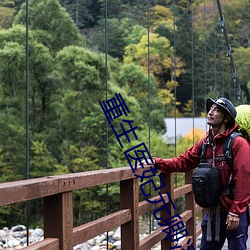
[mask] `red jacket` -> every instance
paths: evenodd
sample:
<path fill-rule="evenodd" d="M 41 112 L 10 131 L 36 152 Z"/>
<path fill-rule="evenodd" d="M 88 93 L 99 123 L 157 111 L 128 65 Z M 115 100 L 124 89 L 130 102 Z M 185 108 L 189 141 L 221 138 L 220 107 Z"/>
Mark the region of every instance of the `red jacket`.
<path fill-rule="evenodd" d="M 230 200 L 224 193 L 220 199 L 221 211 L 227 212 L 229 211 L 241 215 L 245 211 L 250 200 L 250 144 L 245 139 L 238 135 L 234 140 L 232 145 L 233 165 L 233 178 L 235 186 L 234 187 L 234 200 Z M 206 159 L 213 159 L 213 144 L 214 146 L 215 157 L 223 157 L 223 145 L 226 137 L 234 131 L 237 131 L 238 125 L 235 125 L 232 129 L 228 129 L 225 133 L 216 135 L 213 140 L 209 135 L 210 130 L 203 139 L 199 141 L 178 157 L 169 159 L 155 158 L 154 157 L 155 165 L 162 173 L 184 172 L 189 171 L 197 167 L 200 162 L 200 157 L 202 149 L 202 145 L 203 141 L 210 144 L 207 147 Z M 226 161 L 215 162 L 215 166 L 221 169 L 221 182 L 223 189 L 227 186 L 230 177 L 231 171 Z"/>

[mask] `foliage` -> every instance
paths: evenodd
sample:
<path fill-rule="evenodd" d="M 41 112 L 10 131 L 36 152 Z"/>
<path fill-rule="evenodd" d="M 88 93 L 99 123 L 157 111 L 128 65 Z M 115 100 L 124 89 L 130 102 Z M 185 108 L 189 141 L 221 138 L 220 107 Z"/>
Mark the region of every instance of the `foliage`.
<path fill-rule="evenodd" d="M 190 147 L 196 142 L 201 139 L 205 135 L 205 131 L 200 130 L 202 129 L 194 128 L 188 134 L 184 135 L 184 137 L 179 139 L 178 142 L 177 151 L 177 155 L 183 154 L 185 150 Z"/>
<path fill-rule="evenodd" d="M 155 5 L 157 6 L 153 6 L 150 15 L 150 20 L 152 24 L 151 26 L 154 31 L 160 26 L 165 28 L 170 29 L 173 31 L 174 27 L 173 18 L 173 12 L 168 8 L 164 6 L 160 5 Z"/>
<path fill-rule="evenodd" d="M 250 65 L 249 60 L 250 52 L 250 48 L 238 47 L 240 48 L 235 49 L 235 63 L 237 68 L 239 69 L 238 73 L 241 77 L 240 81 L 246 82 L 248 86 L 244 86 L 243 85 L 244 91 L 247 95 L 249 97 L 250 90 L 249 86 L 248 88 L 250 81 L 250 74 L 249 69 Z M 246 104 L 249 100 L 249 98 L 246 100 Z M 239 79 L 238 80 L 239 82 Z"/>
<path fill-rule="evenodd" d="M 59 4 L 58 0 L 42 0 L 38 2 L 34 0 L 30 0 L 29 3 L 29 18 L 30 22 L 29 24 L 29 28 L 36 31 L 36 35 L 42 43 L 54 51 L 58 51 L 66 46 L 73 45 L 83 45 L 83 39 L 80 35 L 79 32 L 71 18 L 64 8 Z M 19 24 L 26 25 L 26 7 L 24 3 L 15 18 L 14 24 Z"/>
<path fill-rule="evenodd" d="M 148 37 L 147 35 L 142 36 L 138 44 L 130 44 L 125 48 L 125 52 L 124 63 L 129 63 L 133 62 L 138 63 L 144 68 L 145 72 L 147 72 L 148 66 L 148 52 L 149 54 L 148 47 L 148 42 L 150 43 L 150 59 L 153 63 L 150 66 L 151 72 L 156 75 L 160 75 L 163 71 L 167 70 L 173 66 L 171 56 L 173 52 L 173 47 L 172 49 L 169 42 L 165 37 L 161 37 L 157 34 L 152 33 L 149 37 L 150 40 L 148 41 Z"/>
<path fill-rule="evenodd" d="M 77 27 L 81 29 L 92 27 L 97 24 L 97 23 L 100 18 L 100 11 L 101 5 L 98 0 L 87 0 L 83 1 L 67 0 L 60 0 L 61 4 L 65 7 L 74 21 Z"/>
<path fill-rule="evenodd" d="M 14 14 L 15 12 L 13 8 L 1 7 L 0 5 L 0 30 L 1 28 L 6 29 L 10 27 L 12 23 L 14 18 Z"/>
<path fill-rule="evenodd" d="M 145 74 L 140 66 L 132 63 L 128 64 L 121 66 L 119 76 L 117 76 L 117 81 L 120 87 L 124 88 L 129 95 L 135 97 L 140 104 L 140 108 L 142 116 L 142 122 L 147 122 L 148 114 L 148 106 L 150 105 L 151 120 L 151 124 L 155 130 L 161 131 L 164 129 L 164 125 L 163 121 L 164 117 L 164 108 L 163 103 L 159 97 L 157 88 L 154 76 L 152 75 L 149 76 Z"/>

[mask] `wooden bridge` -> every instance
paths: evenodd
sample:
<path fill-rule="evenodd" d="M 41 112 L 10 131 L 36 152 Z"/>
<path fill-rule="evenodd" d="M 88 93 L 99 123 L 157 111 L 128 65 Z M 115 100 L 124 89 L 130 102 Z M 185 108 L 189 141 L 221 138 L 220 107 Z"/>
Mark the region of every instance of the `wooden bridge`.
<path fill-rule="evenodd" d="M 166 234 L 162 230 L 167 227 L 161 227 L 140 241 L 139 236 L 139 216 L 156 209 L 162 207 L 162 202 L 153 204 L 146 201 L 139 202 L 139 189 L 138 178 L 135 177 L 130 167 L 122 167 L 113 169 L 93 171 L 31 179 L 0 184 L 0 206 L 33 200 L 34 199 L 43 199 L 44 211 L 44 240 L 23 248 L 27 250 L 72 250 L 75 245 L 82 243 L 96 236 L 111 230 L 117 227 L 121 226 L 121 250 L 148 250 L 156 244 L 161 242 L 161 249 L 169 250 L 174 243 L 169 239 L 165 240 Z M 116 212 L 77 227 L 73 227 L 73 210 L 72 191 L 105 184 L 113 182 L 120 182 L 120 210 Z M 187 245 L 192 245 L 196 248 L 196 239 L 201 234 L 201 230 L 200 226 L 196 226 L 196 214 L 202 209 L 195 204 L 192 192 L 191 184 L 191 173 L 186 173 L 185 180 L 186 184 L 178 188 L 174 188 L 174 183 L 173 174 L 169 175 L 160 174 L 166 186 L 161 189 L 161 193 L 167 206 L 172 215 L 174 215 L 174 209 L 166 193 L 167 191 L 173 201 L 181 196 L 185 196 L 185 208 L 183 212 L 179 214 L 183 221 L 189 235 L 180 244 L 186 249 Z M 162 209 L 161 214 L 162 220 L 169 218 L 168 209 Z M 136 174 L 141 175 L 148 167 L 146 169 L 138 168 Z M 161 198 L 157 196 L 149 199 L 155 202 Z M 187 243 L 189 238 L 192 242 Z"/>

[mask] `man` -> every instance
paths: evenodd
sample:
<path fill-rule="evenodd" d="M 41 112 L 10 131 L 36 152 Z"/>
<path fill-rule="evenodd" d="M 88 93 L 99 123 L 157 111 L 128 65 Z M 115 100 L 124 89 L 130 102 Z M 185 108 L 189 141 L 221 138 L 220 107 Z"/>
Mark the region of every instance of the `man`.
<path fill-rule="evenodd" d="M 236 114 L 236 110 L 233 104 L 227 99 L 222 97 L 216 100 L 207 99 L 206 103 L 207 115 L 207 124 L 211 126 L 204 138 L 188 149 L 183 154 L 178 157 L 170 159 L 154 158 L 154 165 L 162 172 L 166 174 L 177 172 L 182 172 L 189 171 L 197 167 L 200 162 L 200 158 L 202 150 L 202 144 L 205 143 L 207 144 L 206 156 L 216 167 L 221 169 L 221 185 L 225 190 L 230 180 L 231 175 L 234 187 L 233 198 L 229 198 L 226 192 L 221 195 L 220 200 L 220 233 L 219 241 L 215 241 L 215 216 L 214 211 L 210 212 L 212 227 L 212 241 L 207 241 L 207 230 L 208 214 L 207 212 L 202 221 L 202 231 L 201 250 L 221 250 L 227 237 L 229 250 L 247 250 L 246 242 L 248 235 L 248 230 L 247 207 L 250 200 L 250 147 L 248 142 L 240 136 L 235 137 L 232 145 L 233 165 L 232 174 L 228 163 L 224 160 L 216 161 L 212 159 L 223 158 L 223 146 L 226 139 L 232 132 L 238 130 L 238 126 L 235 122 Z M 142 165 L 147 165 L 144 160 Z"/>

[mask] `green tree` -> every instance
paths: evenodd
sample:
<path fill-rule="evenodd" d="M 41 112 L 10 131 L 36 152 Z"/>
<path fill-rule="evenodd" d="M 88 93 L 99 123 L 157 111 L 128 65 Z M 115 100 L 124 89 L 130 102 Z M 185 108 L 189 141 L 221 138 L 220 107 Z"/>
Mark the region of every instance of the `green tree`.
<path fill-rule="evenodd" d="M 41 131 L 45 123 L 49 122 L 46 118 L 45 114 L 49 106 L 51 93 L 56 90 L 53 87 L 52 80 L 50 77 L 52 69 L 52 58 L 49 49 L 35 39 L 34 33 L 30 30 L 29 49 L 29 84 L 31 89 L 30 93 L 31 103 L 31 124 L 36 131 Z M 0 32 L 0 41 L 2 41 L 2 49 L 0 53 L 1 61 L 2 65 L 1 70 L 2 74 L 1 74 L 5 95 L 17 98 L 16 103 L 14 98 L 12 98 L 13 106 L 17 107 L 24 112 L 24 101 L 19 100 L 25 96 L 25 69 L 26 65 L 25 60 L 25 27 L 16 24 L 13 28 Z"/>
<path fill-rule="evenodd" d="M 129 43 L 128 37 L 131 33 L 135 22 L 131 19 L 125 17 L 121 19 L 115 18 L 110 18 L 106 20 L 107 23 L 107 31 L 104 30 L 105 25 L 104 22 L 105 20 L 103 19 L 99 22 L 97 26 L 92 29 L 87 36 L 88 46 L 92 51 L 107 52 L 111 57 L 117 58 L 121 61 L 124 54 L 124 49 Z M 103 39 L 105 31 L 107 33 L 107 37 L 106 45 Z"/>
<path fill-rule="evenodd" d="M 174 66 L 173 57 L 173 48 L 165 37 L 160 37 L 158 34 L 152 33 L 149 36 L 150 41 L 148 41 L 148 36 L 142 36 L 140 42 L 136 44 L 132 44 L 128 45 L 125 49 L 124 64 L 133 62 L 142 66 L 145 72 L 147 72 L 149 66 L 150 68 L 150 73 L 154 74 L 160 87 L 164 86 L 164 85 L 168 78 L 170 80 L 172 76 Z M 177 76 L 182 72 L 183 68 L 183 63 L 179 58 L 178 62 L 178 66 L 176 69 L 176 74 Z M 150 51 L 148 52 L 148 48 L 148 43 L 150 43 Z M 149 61 L 148 63 L 148 53 L 150 54 Z"/>
<path fill-rule="evenodd" d="M 64 152 L 68 152 L 68 147 L 74 142 L 80 148 L 93 145 L 103 152 L 99 156 L 99 160 L 104 161 L 103 154 L 105 147 L 105 117 L 98 101 L 105 101 L 106 91 L 104 85 L 103 77 L 106 73 L 104 55 L 94 53 L 86 49 L 74 46 L 70 46 L 59 52 L 55 60 L 55 69 L 54 74 L 58 82 L 58 91 L 53 97 L 55 101 L 52 105 L 57 119 L 56 124 L 60 124 L 56 132 L 52 127 L 49 131 L 54 131 L 56 135 L 50 144 L 52 148 L 59 148 L 62 144 L 62 149 L 65 148 Z M 139 104 L 133 98 L 129 98 L 126 92 L 120 88 L 110 79 L 108 95 L 109 93 L 110 98 L 115 97 L 115 93 L 121 93 L 128 106 L 131 106 L 132 113 L 137 113 Z M 136 115 L 138 121 L 141 115 Z M 117 120 L 114 124 L 119 124 Z"/>
<path fill-rule="evenodd" d="M 140 104 L 140 108 L 142 115 L 142 119 L 141 123 L 147 123 L 149 115 L 149 101 L 150 103 L 150 116 L 151 128 L 159 131 L 163 131 L 165 127 L 164 120 L 164 105 L 159 97 L 155 79 L 153 75 L 150 75 L 150 79 L 148 79 L 148 75 L 144 73 L 141 66 L 132 63 L 130 64 L 126 64 L 121 67 L 117 81 L 120 87 L 124 88 L 129 95 L 135 97 Z"/>
<path fill-rule="evenodd" d="M 1 7 L 1 4 L 0 7 L 0 30 L 1 28 L 6 29 L 10 27 L 11 27 L 14 17 L 14 12 L 16 11 L 12 8 L 5 7 Z"/>
<path fill-rule="evenodd" d="M 56 161 L 48 150 L 47 147 L 44 142 L 33 141 L 32 143 L 31 150 L 33 152 L 33 156 L 30 162 L 30 176 L 31 178 L 38 177 L 42 177 L 46 176 L 53 175 L 55 174 L 55 170 L 54 168 L 56 164 Z"/>
<path fill-rule="evenodd" d="M 236 66 L 239 77 L 240 75 L 240 80 L 238 77 L 238 81 L 237 84 L 239 84 L 240 83 L 245 95 L 244 99 L 247 99 L 242 101 L 246 102 L 244 103 L 248 103 L 250 100 L 249 94 L 250 92 L 250 77 L 249 66 L 250 68 L 248 57 L 249 59 L 250 53 L 250 48 L 238 47 L 240 48 L 235 49 L 234 55 L 235 61 Z"/>
<path fill-rule="evenodd" d="M 36 31 L 36 39 L 54 52 L 60 50 L 66 46 L 73 45 L 84 45 L 84 41 L 73 21 L 70 16 L 62 6 L 60 5 L 58 0 L 42 0 L 38 2 L 34 0 L 30 0 L 29 3 L 29 18 L 30 22 L 29 27 L 30 30 Z M 24 3 L 15 18 L 14 24 L 19 24 L 26 25 L 26 7 Z"/>
<path fill-rule="evenodd" d="M 98 0 L 87 0 L 83 1 L 77 0 L 60 0 L 61 4 L 65 7 L 70 14 L 76 25 L 79 29 L 87 30 L 97 24 L 99 19 L 101 18 L 100 15 L 100 11 L 101 5 Z"/>

